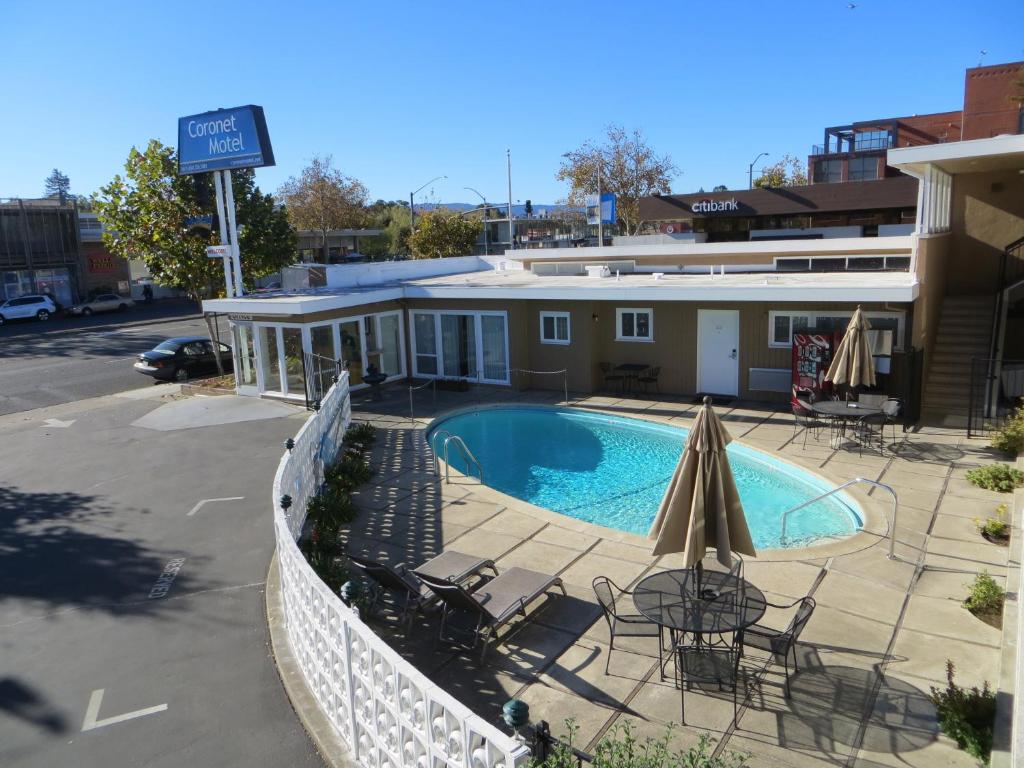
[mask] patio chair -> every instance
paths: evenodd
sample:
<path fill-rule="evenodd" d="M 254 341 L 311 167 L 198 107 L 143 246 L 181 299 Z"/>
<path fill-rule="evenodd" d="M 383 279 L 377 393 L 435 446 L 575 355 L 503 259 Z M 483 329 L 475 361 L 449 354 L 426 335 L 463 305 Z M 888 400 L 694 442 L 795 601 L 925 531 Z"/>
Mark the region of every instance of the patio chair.
<path fill-rule="evenodd" d="M 739 633 L 732 633 L 728 639 L 722 633 L 718 642 L 707 642 L 698 637 L 690 644 L 680 644 L 675 647 L 676 661 L 676 685 L 680 688 L 681 704 L 681 723 L 685 725 L 685 700 L 687 690 L 691 690 L 692 683 L 717 684 L 719 690 L 725 690 L 726 686 L 730 687 L 733 695 L 734 723 L 738 712 L 742 649 Z M 746 697 L 746 682 L 744 676 L 744 700 Z M 712 636 L 717 631 L 712 627 L 709 632 Z"/>
<path fill-rule="evenodd" d="M 454 614 L 463 614 L 475 621 L 475 628 L 463 632 L 473 637 L 472 649 L 482 641 L 480 663 L 483 664 L 489 646 L 499 630 L 518 616 L 528 620 L 532 611 L 528 611 L 528 605 L 556 587 L 561 589 L 563 596 L 567 594 L 560 578 L 546 574 L 517 567 L 513 567 L 504 571 L 472 592 L 462 585 L 442 578 L 420 574 L 421 579 L 438 597 L 443 605 L 439 639 L 450 641 L 454 638 L 445 638 L 445 630 Z"/>
<path fill-rule="evenodd" d="M 779 604 L 767 603 L 768 607 L 785 610 L 796 608 L 796 612 L 786 629 L 780 631 L 760 624 L 754 624 L 744 630 L 742 637 L 743 646 L 771 652 L 776 659 L 781 656 L 784 663 L 786 681 L 785 686 L 785 697 L 790 698 L 790 676 L 788 663 L 790 654 L 793 656 L 794 672 L 799 671 L 796 650 L 796 645 L 799 637 L 810 619 L 816 605 L 812 597 L 804 597 L 790 604 Z"/>
<path fill-rule="evenodd" d="M 652 384 L 655 386 L 656 392 L 660 393 L 660 387 L 658 382 L 661 370 L 661 366 L 653 366 L 646 372 L 637 379 L 638 383 L 642 386 L 644 392 L 648 392 L 648 386 Z"/>
<path fill-rule="evenodd" d="M 880 406 L 887 419 L 887 424 L 892 426 L 892 444 L 896 445 L 896 426 L 902 414 L 903 404 L 899 398 L 888 398 Z"/>
<path fill-rule="evenodd" d="M 610 658 L 613 650 L 616 636 L 635 637 L 658 637 L 658 654 L 661 679 L 664 680 L 663 641 L 662 627 L 639 613 L 622 611 L 617 601 L 621 598 L 631 596 L 632 592 L 622 589 L 607 577 L 599 576 L 593 580 L 592 585 L 610 632 L 610 639 L 606 663 L 605 675 L 609 672 Z"/>
<path fill-rule="evenodd" d="M 803 447 L 806 447 L 806 442 L 808 433 L 812 433 L 817 441 L 821 429 L 825 426 L 825 423 L 817 417 L 814 411 L 813 406 L 809 401 L 798 398 L 796 404 L 792 405 L 792 411 L 794 418 L 794 438 L 798 429 L 803 428 L 804 432 Z"/>
<path fill-rule="evenodd" d="M 483 570 L 488 569 L 496 576 L 497 571 L 492 560 L 481 558 L 451 550 L 447 550 L 441 554 L 427 561 L 416 569 L 410 569 L 403 563 L 393 565 L 349 554 L 348 559 L 361 571 L 382 589 L 391 592 L 402 601 L 400 619 L 408 632 L 416 613 L 424 611 L 437 601 L 437 596 L 421 579 L 420 574 L 432 575 L 454 583 L 467 583 L 476 578 L 483 579 Z M 374 606 L 379 603 L 380 595 L 379 591 L 374 598 Z"/>
<path fill-rule="evenodd" d="M 603 381 L 605 385 L 617 382 L 621 388 L 625 388 L 625 375 L 620 373 L 616 373 L 613 364 L 609 362 L 599 362 L 598 365 L 603 377 Z"/>
<path fill-rule="evenodd" d="M 885 424 L 890 423 L 888 416 L 883 412 L 863 416 L 855 421 L 853 432 L 859 447 L 859 455 L 863 455 L 864 446 L 877 448 L 880 455 L 884 455 L 885 448 L 884 433 Z"/>

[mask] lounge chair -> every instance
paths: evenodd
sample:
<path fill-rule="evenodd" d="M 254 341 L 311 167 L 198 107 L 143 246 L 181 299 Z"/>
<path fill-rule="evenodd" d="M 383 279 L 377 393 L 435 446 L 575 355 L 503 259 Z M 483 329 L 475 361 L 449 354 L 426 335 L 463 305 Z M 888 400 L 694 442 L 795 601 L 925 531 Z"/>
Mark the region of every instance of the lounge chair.
<path fill-rule="evenodd" d="M 463 585 L 445 579 L 420 573 L 421 580 L 434 591 L 443 604 L 442 617 L 439 635 L 440 639 L 449 641 L 454 638 L 445 638 L 445 631 L 453 614 L 464 614 L 475 620 L 475 628 L 463 632 L 473 637 L 472 648 L 482 641 L 480 660 L 482 665 L 489 646 L 499 629 L 518 616 L 525 618 L 529 617 L 528 605 L 556 587 L 567 594 L 560 578 L 513 566 L 471 592 Z"/>
<path fill-rule="evenodd" d="M 497 571 L 492 560 L 480 558 L 451 550 L 447 550 L 412 570 L 402 563 L 394 566 L 366 558 L 349 555 L 350 561 L 360 570 L 382 588 L 391 591 L 402 600 L 401 621 L 409 628 L 416 613 L 421 612 L 437 601 L 437 596 L 420 578 L 424 575 L 459 584 L 470 582 L 475 578 L 482 578 L 484 568 L 496 575 Z"/>

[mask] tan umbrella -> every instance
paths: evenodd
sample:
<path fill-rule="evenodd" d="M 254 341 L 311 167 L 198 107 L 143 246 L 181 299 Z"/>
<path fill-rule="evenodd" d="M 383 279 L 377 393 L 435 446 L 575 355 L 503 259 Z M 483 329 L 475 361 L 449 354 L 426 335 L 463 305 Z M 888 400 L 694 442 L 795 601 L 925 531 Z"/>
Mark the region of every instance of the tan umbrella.
<path fill-rule="evenodd" d="M 824 380 L 837 384 L 845 384 L 851 388 L 863 385 L 874 386 L 876 381 L 874 362 L 867 332 L 872 328 L 858 305 L 848 325 L 844 336 L 836 351 Z"/>
<path fill-rule="evenodd" d="M 732 551 L 752 556 L 756 555 L 725 449 L 731 438 L 712 408 L 710 397 L 705 397 L 704 404 L 691 427 L 683 454 L 668 487 L 648 536 L 656 541 L 653 551 L 655 555 L 677 552 L 684 553 L 684 567 L 691 568 L 700 564 L 709 547 L 717 550 L 717 559 L 726 567 L 732 566 Z"/>

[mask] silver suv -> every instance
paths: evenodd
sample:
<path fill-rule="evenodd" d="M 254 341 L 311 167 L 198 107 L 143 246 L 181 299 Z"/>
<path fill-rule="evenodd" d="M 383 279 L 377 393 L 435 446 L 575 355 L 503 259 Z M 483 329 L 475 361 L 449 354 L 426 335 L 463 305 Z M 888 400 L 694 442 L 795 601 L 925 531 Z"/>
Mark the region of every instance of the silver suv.
<path fill-rule="evenodd" d="M 57 311 L 53 300 L 43 295 L 28 295 L 7 300 L 0 305 L 0 325 L 9 320 L 35 318 L 41 321 L 46 321 Z"/>

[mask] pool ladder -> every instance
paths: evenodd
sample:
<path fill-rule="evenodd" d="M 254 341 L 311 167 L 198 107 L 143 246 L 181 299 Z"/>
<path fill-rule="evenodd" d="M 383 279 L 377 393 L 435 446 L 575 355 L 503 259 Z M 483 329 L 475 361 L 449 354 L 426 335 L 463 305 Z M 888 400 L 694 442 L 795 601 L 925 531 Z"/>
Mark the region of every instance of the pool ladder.
<path fill-rule="evenodd" d="M 784 546 L 786 542 L 786 528 L 789 515 L 837 493 L 853 485 L 861 483 L 885 490 L 889 493 L 892 499 L 892 520 L 890 532 L 888 559 L 897 559 L 894 552 L 897 531 L 898 497 L 894 489 L 890 486 L 880 482 L 861 477 L 857 477 L 842 484 L 814 498 L 784 512 L 781 519 L 781 532 L 780 541 Z"/>
<path fill-rule="evenodd" d="M 467 462 L 469 470 L 475 465 L 479 480 L 483 484 L 483 467 L 470 450 L 462 438 L 445 430 L 439 430 L 430 438 L 430 445 L 434 458 L 434 471 L 436 476 L 440 477 L 439 455 L 434 443 L 439 436 L 446 436 L 441 449 L 445 468 L 445 482 L 450 484 L 449 473 L 449 445 L 453 443 L 459 448 Z M 471 472 L 466 472 L 471 477 Z"/>

